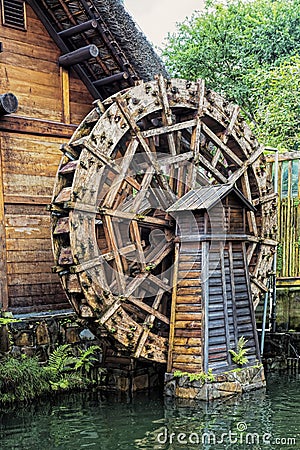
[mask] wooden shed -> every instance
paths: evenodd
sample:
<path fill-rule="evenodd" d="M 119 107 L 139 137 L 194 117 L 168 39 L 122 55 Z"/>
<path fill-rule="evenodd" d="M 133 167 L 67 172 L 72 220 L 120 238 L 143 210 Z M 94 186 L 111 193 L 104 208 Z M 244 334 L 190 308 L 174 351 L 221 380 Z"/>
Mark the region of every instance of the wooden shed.
<path fill-rule="evenodd" d="M 175 244 L 176 277 L 176 289 L 173 293 L 174 315 L 171 319 L 171 335 L 169 353 L 169 372 L 176 370 L 199 371 L 226 371 L 234 366 L 229 350 L 237 350 L 239 338 L 245 338 L 249 363 L 253 363 L 260 358 L 247 260 L 247 246 L 252 236 L 247 221 L 247 213 L 256 209 L 233 184 L 218 185 L 218 184 L 190 191 L 167 210 L 176 221 L 176 234 L 179 241 Z M 185 342 L 191 342 L 188 353 L 184 345 Z"/>
<path fill-rule="evenodd" d="M 121 0 L 108 1 L 20 0 L 0 1 L 2 21 L 0 25 L 0 54 L 1 94 L 12 93 L 19 104 L 18 110 L 1 108 L 0 131 L 0 308 L 14 312 L 29 312 L 70 307 L 56 274 L 50 273 L 53 262 L 49 214 L 46 210 L 51 198 L 55 175 L 60 158 L 60 146 L 68 141 L 81 121 L 91 109 L 94 99 L 102 99 L 135 84 L 137 80 L 151 78 L 156 72 L 165 72 L 162 64 L 152 48 L 124 8 Z"/>

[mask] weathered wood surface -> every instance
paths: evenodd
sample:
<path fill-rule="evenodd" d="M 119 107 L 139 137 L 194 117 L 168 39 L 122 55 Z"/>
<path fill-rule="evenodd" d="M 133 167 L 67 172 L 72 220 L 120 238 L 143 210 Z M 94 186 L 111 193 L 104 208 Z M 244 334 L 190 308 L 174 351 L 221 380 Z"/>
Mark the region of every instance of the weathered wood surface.
<path fill-rule="evenodd" d="M 50 219 L 45 206 L 50 203 L 55 176 L 61 155 L 59 148 L 61 144 L 71 138 L 81 119 L 90 111 L 92 99 L 86 88 L 74 73 L 60 70 L 57 63 L 60 52 L 31 8 L 26 4 L 28 27 L 26 33 L 9 27 L 0 26 L 0 36 L 3 47 L 0 64 L 0 73 L 3 92 L 13 92 L 19 100 L 19 108 L 14 114 L 2 117 L 0 123 L 0 159 L 2 163 L 0 179 L 0 222 L 1 244 L 1 300 L 5 309 L 21 312 L 48 310 L 54 308 L 68 307 L 68 303 L 57 276 L 50 271 L 54 264 L 51 249 Z"/>
<path fill-rule="evenodd" d="M 20 31 L 2 26 L 0 28 L 0 35 L 4 50 L 1 54 L 0 71 L 3 91 L 14 92 L 19 102 L 19 108 L 16 115 L 31 118 L 44 119 L 48 121 L 63 122 L 61 96 L 62 87 L 60 73 L 57 63 L 60 52 L 31 8 L 27 5 L 28 30 L 20 36 Z M 92 99 L 83 84 L 73 73 L 70 80 L 71 99 L 71 123 L 77 124 L 89 111 Z M 78 115 L 78 101 L 80 104 L 81 116 Z M 76 95 L 81 91 L 80 99 L 76 100 Z"/>
<path fill-rule="evenodd" d="M 140 84 L 101 103 L 83 122 L 64 150 L 65 154 L 59 168 L 52 203 L 53 245 L 57 271 L 61 271 L 63 284 L 76 311 L 84 317 L 89 317 L 90 325 L 97 333 L 97 323 L 103 325 L 119 347 L 132 356 L 163 362 L 167 361 L 167 345 L 169 340 L 169 367 L 194 371 L 206 370 L 212 360 L 218 370 L 223 363 L 223 357 L 229 363 L 228 347 L 236 344 L 237 338 L 243 334 L 250 335 L 251 347 L 255 349 L 249 302 L 250 298 L 250 282 L 245 276 L 244 250 L 227 252 L 222 258 L 220 249 L 209 253 L 213 266 L 215 257 L 223 261 L 220 279 L 215 283 L 203 285 L 202 277 L 211 272 L 203 263 L 201 249 L 208 245 L 213 228 L 209 221 L 218 229 L 218 246 L 225 239 L 235 241 L 241 250 L 243 240 L 247 241 L 247 256 L 257 297 L 263 297 L 270 260 L 264 257 L 265 247 L 272 249 L 276 243 L 274 239 L 275 234 L 268 229 L 272 214 L 267 218 L 262 199 L 271 194 L 271 186 L 262 155 L 263 150 L 239 115 L 238 108 L 225 102 L 220 96 L 205 89 L 203 82 L 194 83 L 183 80 L 168 80 L 158 77 L 155 81 Z M 190 217 L 186 222 L 176 223 L 177 219 L 165 211 L 193 187 L 221 183 L 234 183 L 252 205 L 255 201 L 256 212 L 243 209 L 235 198 L 230 198 L 223 208 L 224 212 L 202 220 L 197 224 Z M 203 298 L 209 299 L 221 297 L 220 311 L 228 317 L 245 314 L 245 321 L 240 319 L 239 334 L 233 335 L 234 318 L 224 328 L 225 342 L 217 342 L 211 354 L 206 346 L 213 328 L 209 326 L 209 320 L 221 320 L 218 308 L 210 317 L 209 308 L 203 309 Z M 176 235 L 182 235 L 177 270 L 174 266 L 174 244 L 178 246 Z M 71 288 L 71 276 L 77 272 L 79 287 Z M 242 267 L 235 267 L 234 279 L 230 276 L 229 265 L 237 264 L 240 259 Z M 203 243 L 195 247 L 192 237 L 198 234 Z M 239 299 L 239 306 L 232 304 L 233 294 Z M 60 255 L 66 250 L 69 258 L 63 260 Z M 100 108 L 102 115 L 97 117 Z"/>

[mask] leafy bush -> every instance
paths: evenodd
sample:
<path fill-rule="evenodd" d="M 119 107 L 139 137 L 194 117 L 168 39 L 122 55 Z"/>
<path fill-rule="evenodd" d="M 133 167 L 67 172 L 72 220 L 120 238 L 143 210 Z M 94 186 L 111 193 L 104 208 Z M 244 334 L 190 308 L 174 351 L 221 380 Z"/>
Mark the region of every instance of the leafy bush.
<path fill-rule="evenodd" d="M 41 366 L 36 357 L 28 357 L 24 355 L 19 359 L 8 356 L 0 362 L 0 403 L 4 404 L 11 403 L 15 401 L 28 401 L 49 392 L 67 390 L 87 388 L 96 382 L 91 371 L 97 360 L 94 353 L 100 348 L 97 346 L 92 346 L 85 350 L 81 350 L 78 357 L 74 356 L 70 345 L 65 344 L 58 347 L 53 351 L 46 366 Z M 104 369 L 98 369 L 98 374 L 103 373 Z"/>
<path fill-rule="evenodd" d="M 28 401 L 48 391 L 49 391 L 49 378 L 47 373 L 39 364 L 37 358 L 29 358 L 24 356 L 20 359 L 9 357 L 0 363 L 0 399 L 1 403 L 9 403 L 15 401 Z"/>

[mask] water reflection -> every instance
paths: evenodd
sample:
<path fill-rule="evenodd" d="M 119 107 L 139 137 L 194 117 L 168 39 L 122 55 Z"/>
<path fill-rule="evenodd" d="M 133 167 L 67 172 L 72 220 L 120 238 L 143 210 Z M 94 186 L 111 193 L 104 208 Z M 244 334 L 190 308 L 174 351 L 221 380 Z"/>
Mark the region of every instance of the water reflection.
<path fill-rule="evenodd" d="M 207 404 L 178 400 L 162 399 L 160 393 L 142 394 L 135 396 L 133 400 L 112 396 L 105 396 L 99 393 L 79 394 L 59 398 L 9 412 L 1 412 L 0 449 L 49 450 L 55 449 L 72 450 L 87 448 L 104 450 L 157 449 L 171 450 L 184 449 L 226 449 L 281 450 L 285 448 L 300 449 L 299 402 L 300 398 L 299 379 L 273 378 L 269 380 L 267 391 L 262 390 L 247 394 L 239 398 Z M 290 437 L 299 438 L 296 445 L 274 444 L 274 439 Z M 246 442 L 246 433 L 255 438 L 252 444 Z M 270 436 L 269 441 L 264 443 L 262 439 L 265 435 Z M 229 443 L 228 437 L 229 433 L 235 434 Z M 227 439 L 222 440 L 222 433 L 227 434 Z M 202 443 L 202 436 L 207 437 Z M 238 442 L 235 441 L 236 434 Z"/>

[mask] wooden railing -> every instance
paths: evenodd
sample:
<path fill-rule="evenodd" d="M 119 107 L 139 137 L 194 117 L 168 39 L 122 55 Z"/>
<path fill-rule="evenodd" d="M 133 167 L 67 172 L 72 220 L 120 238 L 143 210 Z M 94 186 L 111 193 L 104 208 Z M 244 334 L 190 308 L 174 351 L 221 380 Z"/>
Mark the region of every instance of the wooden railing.
<path fill-rule="evenodd" d="M 300 152 L 290 152 L 288 153 L 279 154 L 278 171 L 277 175 L 278 179 L 278 238 L 277 267 L 277 286 L 287 286 L 300 285 L 300 160 Z M 274 154 L 269 154 L 266 159 L 270 165 L 270 170 L 273 170 L 273 179 L 277 176 L 274 172 L 274 165 L 275 158 Z"/>

